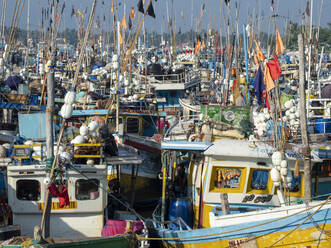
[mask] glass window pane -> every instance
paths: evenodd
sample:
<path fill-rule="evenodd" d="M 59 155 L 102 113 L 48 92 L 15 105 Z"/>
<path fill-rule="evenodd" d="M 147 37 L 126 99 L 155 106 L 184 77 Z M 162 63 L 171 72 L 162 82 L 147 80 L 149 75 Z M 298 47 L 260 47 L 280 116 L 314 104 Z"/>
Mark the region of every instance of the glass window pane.
<path fill-rule="evenodd" d="M 126 122 L 127 127 L 126 129 L 127 133 L 138 133 L 139 131 L 139 119 L 135 118 L 127 118 L 127 124 Z"/>
<path fill-rule="evenodd" d="M 214 184 L 216 188 L 238 188 L 240 183 L 241 174 L 241 170 L 240 169 L 228 168 L 217 168 L 216 170 Z"/>
<path fill-rule="evenodd" d="M 16 183 L 16 191 L 17 199 L 21 200 L 32 201 L 36 201 L 40 200 L 40 185 L 39 181 L 35 180 L 18 180 Z"/>
<path fill-rule="evenodd" d="M 98 198 L 99 196 L 99 180 L 97 179 L 90 179 L 88 180 L 84 179 L 80 179 L 76 181 L 75 187 L 76 189 L 75 196 L 77 200 L 94 200 Z"/>
<path fill-rule="evenodd" d="M 291 175 L 292 173 L 292 178 L 291 187 L 289 187 L 290 192 L 299 192 L 301 188 L 301 175 L 300 173 L 298 177 L 296 177 L 294 176 L 294 172 L 292 170 Z"/>
<path fill-rule="evenodd" d="M 263 170 L 254 170 L 253 173 L 251 183 L 251 188 L 257 190 L 265 190 L 267 187 L 269 175 L 269 171 Z"/>

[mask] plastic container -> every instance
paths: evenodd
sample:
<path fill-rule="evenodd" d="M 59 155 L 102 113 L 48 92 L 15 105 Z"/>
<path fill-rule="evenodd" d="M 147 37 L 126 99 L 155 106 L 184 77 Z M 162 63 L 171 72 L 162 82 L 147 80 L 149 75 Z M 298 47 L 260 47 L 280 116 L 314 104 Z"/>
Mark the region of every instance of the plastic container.
<path fill-rule="evenodd" d="M 169 219 L 170 221 L 175 219 L 179 217 L 189 226 L 192 228 L 193 224 L 193 208 L 191 200 L 188 198 L 177 198 L 176 200 L 172 200 L 170 201 L 169 210 Z M 172 230 L 180 230 L 179 221 L 171 222 L 169 228 Z M 182 229 L 183 230 L 187 230 L 186 226 L 181 222 L 180 224 Z"/>
<path fill-rule="evenodd" d="M 327 119 L 321 118 L 323 119 L 315 119 L 315 133 L 331 133 L 331 118 Z"/>

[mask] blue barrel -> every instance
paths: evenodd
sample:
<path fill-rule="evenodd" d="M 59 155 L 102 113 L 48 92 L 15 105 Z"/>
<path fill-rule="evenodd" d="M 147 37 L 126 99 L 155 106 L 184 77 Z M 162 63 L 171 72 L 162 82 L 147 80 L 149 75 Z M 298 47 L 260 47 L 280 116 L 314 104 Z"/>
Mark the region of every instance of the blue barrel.
<path fill-rule="evenodd" d="M 331 119 L 327 119 L 321 118 L 323 119 L 315 119 L 315 133 L 331 133 Z"/>
<path fill-rule="evenodd" d="M 169 219 L 170 221 L 176 219 L 176 218 L 181 217 L 182 219 L 186 224 L 192 228 L 193 224 L 193 208 L 191 200 L 188 198 L 178 198 L 170 201 L 169 210 Z M 180 230 L 179 222 L 178 221 L 170 223 L 169 228 L 172 230 Z M 183 230 L 187 229 L 185 225 L 181 223 L 181 226 Z"/>

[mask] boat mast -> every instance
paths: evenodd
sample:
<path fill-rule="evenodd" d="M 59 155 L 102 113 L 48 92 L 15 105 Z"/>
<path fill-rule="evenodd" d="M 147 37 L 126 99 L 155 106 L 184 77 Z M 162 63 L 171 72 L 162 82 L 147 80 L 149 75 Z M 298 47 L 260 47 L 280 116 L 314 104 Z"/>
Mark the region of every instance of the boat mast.
<path fill-rule="evenodd" d="M 7 0 L 3 0 L 2 12 L 1 27 L 1 42 L 4 43 L 5 43 L 5 22 L 6 10 L 6 6 Z"/>
<path fill-rule="evenodd" d="M 304 170 L 304 198 L 308 201 L 311 197 L 311 170 L 310 151 L 307 130 L 307 124 L 306 107 L 305 84 L 305 76 L 304 53 L 304 45 L 303 40 L 301 32 L 298 36 L 299 58 L 299 94 L 300 98 L 299 102 L 300 106 L 300 120 L 301 132 L 303 152 Z"/>

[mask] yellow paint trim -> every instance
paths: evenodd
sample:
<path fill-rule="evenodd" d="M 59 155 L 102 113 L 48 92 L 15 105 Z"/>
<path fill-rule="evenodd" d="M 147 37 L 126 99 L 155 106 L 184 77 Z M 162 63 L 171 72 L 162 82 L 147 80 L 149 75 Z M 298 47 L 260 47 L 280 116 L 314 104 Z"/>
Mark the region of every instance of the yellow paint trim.
<path fill-rule="evenodd" d="M 74 158 L 100 158 L 103 156 L 101 155 L 74 155 Z"/>
<path fill-rule="evenodd" d="M 74 144 L 74 147 L 100 147 L 103 145 L 99 143 L 95 144 L 85 143 L 81 143 L 83 144 Z"/>
<path fill-rule="evenodd" d="M 17 148 L 25 148 L 36 147 L 40 147 L 43 145 L 41 144 L 32 144 L 30 145 L 15 145 L 12 147 Z"/>
<path fill-rule="evenodd" d="M 246 167 L 238 167 L 224 166 L 216 165 L 218 166 L 213 166 L 212 169 L 211 176 L 209 184 L 209 192 L 213 192 L 232 193 L 243 193 L 243 192 L 245 185 L 247 169 Z M 219 169 L 223 169 L 221 168 L 228 169 L 239 169 L 241 170 L 241 174 L 239 186 L 238 188 L 216 188 L 216 186 L 214 184 L 214 180 L 212 180 L 216 175 L 216 170 Z"/>
<path fill-rule="evenodd" d="M 14 159 L 30 159 L 30 157 L 28 156 L 13 156 Z M 32 156 L 32 158 L 36 159 L 40 159 L 43 157 L 41 156 Z"/>
<path fill-rule="evenodd" d="M 272 182 L 270 175 L 270 170 L 266 169 L 255 168 L 251 168 L 249 172 L 249 176 L 248 180 L 247 191 L 248 194 L 272 194 L 273 183 Z M 251 185 L 253 173 L 255 171 L 256 171 L 259 170 L 268 171 L 269 173 L 268 179 L 267 188 L 263 190 L 260 190 L 252 189 Z"/>
<path fill-rule="evenodd" d="M 69 205 L 65 206 L 67 207 L 61 208 L 60 207 L 60 203 L 58 202 L 52 202 L 51 206 L 51 210 L 64 210 L 73 209 L 77 209 L 77 201 L 70 201 Z M 39 202 L 38 205 L 38 210 L 43 210 L 44 208 L 44 204 L 43 202 Z"/>
<path fill-rule="evenodd" d="M 219 240 L 212 242 L 188 243 L 183 243 L 180 241 L 176 244 L 168 244 L 165 242 L 163 242 L 164 247 L 175 248 L 179 243 L 181 248 L 199 248 L 203 247 L 214 248 L 226 247 L 229 248 L 252 247 L 265 247 L 292 248 L 327 248 L 331 247 L 331 236 L 322 233 L 314 227 L 304 229 L 298 229 L 273 246 L 272 245 L 290 232 L 291 231 L 276 232 L 272 233 L 259 237 L 250 236 L 247 240 L 251 240 L 251 243 L 247 243 L 238 245 L 232 245 L 238 240 L 242 240 L 246 238 Z M 326 226 L 320 225 L 321 229 L 327 230 L 331 230 L 331 224 L 326 224 Z"/>

